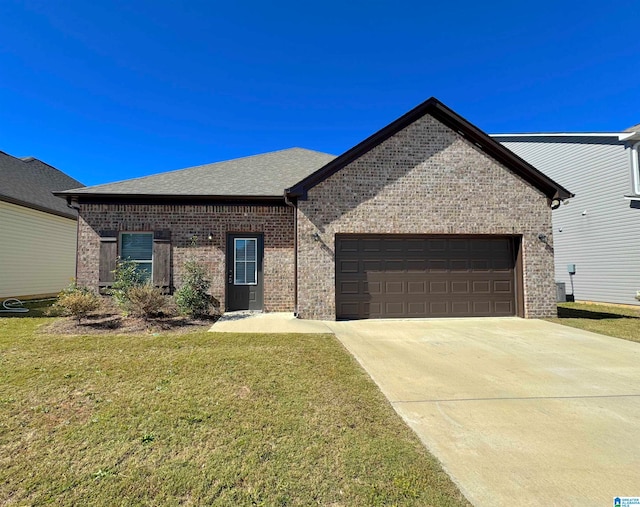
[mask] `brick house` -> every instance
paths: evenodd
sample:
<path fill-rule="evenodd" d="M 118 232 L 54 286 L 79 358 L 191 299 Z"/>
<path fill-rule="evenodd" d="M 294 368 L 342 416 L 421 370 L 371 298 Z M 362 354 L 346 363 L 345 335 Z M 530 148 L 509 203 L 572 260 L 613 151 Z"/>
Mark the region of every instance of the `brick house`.
<path fill-rule="evenodd" d="M 544 317 L 555 313 L 551 209 L 573 195 L 435 99 L 430 99 L 338 157 L 296 148 L 130 180 L 56 193 L 79 211 L 77 282 L 97 289 L 110 285 L 117 256 L 133 259 L 155 284 L 170 292 L 181 284 L 183 261 L 194 257 L 205 265 L 212 281 L 212 294 L 226 311 L 246 309 L 295 312 L 302 318 L 321 319 L 492 316 Z"/>

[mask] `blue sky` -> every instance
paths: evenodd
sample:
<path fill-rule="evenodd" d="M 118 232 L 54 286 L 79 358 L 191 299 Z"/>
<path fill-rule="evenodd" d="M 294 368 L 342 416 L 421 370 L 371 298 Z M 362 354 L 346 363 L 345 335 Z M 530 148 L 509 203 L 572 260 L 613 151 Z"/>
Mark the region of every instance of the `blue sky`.
<path fill-rule="evenodd" d="M 577 131 L 618 131 L 640 122 L 640 42 L 637 3 L 629 1 L 445 2 L 362 1 L 284 2 L 152 1 L 0 0 L 0 150 L 16 156 L 34 155 L 87 184 L 96 184 L 297 146 L 338 155 L 433 95 L 486 132 Z"/>

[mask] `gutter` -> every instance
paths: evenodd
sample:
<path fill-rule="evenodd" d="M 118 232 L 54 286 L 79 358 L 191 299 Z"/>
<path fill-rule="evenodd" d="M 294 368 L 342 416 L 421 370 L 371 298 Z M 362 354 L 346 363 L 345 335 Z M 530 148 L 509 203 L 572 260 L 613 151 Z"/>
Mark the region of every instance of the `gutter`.
<path fill-rule="evenodd" d="M 294 218 L 294 317 L 297 318 L 299 314 L 298 309 L 298 228 L 297 211 L 297 207 L 294 202 L 290 200 L 288 193 L 285 190 L 284 197 L 285 204 L 293 208 Z"/>

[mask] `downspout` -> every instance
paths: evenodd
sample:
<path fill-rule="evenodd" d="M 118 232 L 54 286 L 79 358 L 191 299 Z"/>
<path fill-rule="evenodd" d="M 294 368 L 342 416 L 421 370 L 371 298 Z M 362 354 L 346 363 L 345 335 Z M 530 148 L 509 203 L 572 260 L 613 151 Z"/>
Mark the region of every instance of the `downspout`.
<path fill-rule="evenodd" d="M 632 145 L 631 150 L 632 177 L 633 178 L 634 186 L 633 190 L 636 195 L 640 195 L 640 167 L 639 152 L 638 148 L 640 145 L 640 141 L 639 141 Z"/>
<path fill-rule="evenodd" d="M 79 202 L 77 197 L 67 197 L 67 207 L 73 209 L 77 212 L 76 223 L 76 239 L 75 258 L 74 283 L 77 283 L 78 277 L 78 270 L 79 244 L 80 222 L 80 209 Z"/>
<path fill-rule="evenodd" d="M 284 200 L 287 205 L 293 208 L 294 218 L 294 317 L 298 318 L 298 231 L 297 208 L 296 206 L 289 198 L 285 190 L 284 196 Z"/>

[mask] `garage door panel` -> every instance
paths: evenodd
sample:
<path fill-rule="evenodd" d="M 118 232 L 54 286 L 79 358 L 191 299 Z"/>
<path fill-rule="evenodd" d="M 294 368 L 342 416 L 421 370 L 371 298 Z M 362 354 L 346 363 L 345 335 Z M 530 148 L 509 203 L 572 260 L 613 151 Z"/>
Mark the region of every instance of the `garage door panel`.
<path fill-rule="evenodd" d="M 361 240 L 361 248 L 363 252 L 379 252 L 381 248 L 379 239 L 363 239 L 365 240 Z"/>
<path fill-rule="evenodd" d="M 382 272 L 383 270 L 383 262 L 378 260 L 362 260 L 362 268 L 363 272 L 375 272 L 377 271 Z"/>
<path fill-rule="evenodd" d="M 407 312 L 409 316 L 422 317 L 426 313 L 426 302 L 422 301 L 418 302 L 409 302 L 407 306 Z"/>
<path fill-rule="evenodd" d="M 344 294 L 360 294 L 359 289 L 360 285 L 359 282 L 355 281 L 350 281 L 352 282 L 341 282 L 339 288 L 341 293 Z"/>
<path fill-rule="evenodd" d="M 336 308 L 338 318 L 379 318 L 514 315 L 516 311 L 515 278 L 515 260 L 513 239 L 500 237 L 408 237 L 389 235 L 369 236 L 337 235 L 336 242 Z M 344 246 L 345 238 L 349 242 Z"/>
<path fill-rule="evenodd" d="M 449 241 L 448 250 L 455 252 L 467 252 L 469 248 L 469 239 L 450 239 Z"/>
<path fill-rule="evenodd" d="M 491 259 L 482 258 L 484 259 L 472 259 L 470 263 L 470 269 L 473 271 L 490 271 L 491 267 Z"/>
<path fill-rule="evenodd" d="M 473 281 L 472 284 L 472 289 L 474 294 L 489 294 L 491 291 L 491 282 L 489 281 Z"/>
<path fill-rule="evenodd" d="M 364 281 L 363 284 L 364 293 L 374 295 L 382 294 L 382 282 L 378 281 Z"/>
<path fill-rule="evenodd" d="M 495 280 L 493 283 L 493 287 L 494 293 L 510 294 L 513 293 L 513 289 L 511 280 Z"/>
<path fill-rule="evenodd" d="M 449 269 L 449 265 L 448 260 L 444 259 L 428 259 L 426 262 L 427 266 L 427 270 L 431 272 L 445 272 Z"/>
<path fill-rule="evenodd" d="M 427 240 L 426 245 L 427 247 L 427 251 L 432 252 L 444 252 L 446 249 L 446 239 L 433 238 Z"/>
<path fill-rule="evenodd" d="M 515 314 L 514 303 L 510 300 L 503 301 L 495 301 L 495 313 L 501 315 L 507 316 Z"/>
<path fill-rule="evenodd" d="M 344 260 L 340 262 L 340 272 L 343 273 L 358 273 L 359 271 L 359 264 L 357 260 L 347 261 Z"/>
<path fill-rule="evenodd" d="M 402 317 L 406 315 L 405 305 L 404 302 L 398 301 L 394 301 L 390 302 L 386 302 L 384 306 L 385 316 L 392 318 L 396 317 L 398 318 Z"/>
<path fill-rule="evenodd" d="M 450 286 L 451 288 L 451 292 L 455 294 L 469 294 L 470 290 L 470 285 L 469 281 L 452 281 Z"/>
<path fill-rule="evenodd" d="M 384 261 L 382 267 L 382 271 L 387 272 L 394 271 L 401 272 L 405 271 L 405 261 L 402 259 L 389 259 Z"/>
<path fill-rule="evenodd" d="M 391 295 L 403 295 L 406 291 L 403 282 L 399 281 L 387 281 L 384 285 L 384 290 L 386 294 Z"/>
<path fill-rule="evenodd" d="M 359 247 L 360 242 L 356 239 L 344 239 L 340 244 L 340 251 L 341 253 L 352 252 L 357 252 Z"/>
<path fill-rule="evenodd" d="M 473 307 L 473 313 L 477 315 L 487 315 L 487 316 L 492 314 L 492 306 L 490 301 L 472 301 L 471 303 Z"/>
<path fill-rule="evenodd" d="M 407 294 L 418 294 L 422 295 L 427 293 L 427 281 L 409 281 L 407 285 Z"/>
<path fill-rule="evenodd" d="M 448 271 L 462 271 L 466 272 L 470 270 L 470 259 L 466 258 L 460 259 L 450 259 L 448 265 Z"/>
<path fill-rule="evenodd" d="M 429 303 L 429 315 L 437 317 L 440 316 L 446 316 L 450 314 L 450 310 L 448 302 L 444 301 L 433 301 Z"/>
<path fill-rule="evenodd" d="M 447 281 L 429 281 L 429 292 L 432 294 L 447 294 L 449 291 L 449 285 Z"/>
<path fill-rule="evenodd" d="M 406 268 L 406 271 L 411 272 L 425 272 L 427 269 L 427 261 L 421 258 L 419 259 L 407 259 L 405 264 Z M 421 253 L 424 255 L 424 252 Z"/>

